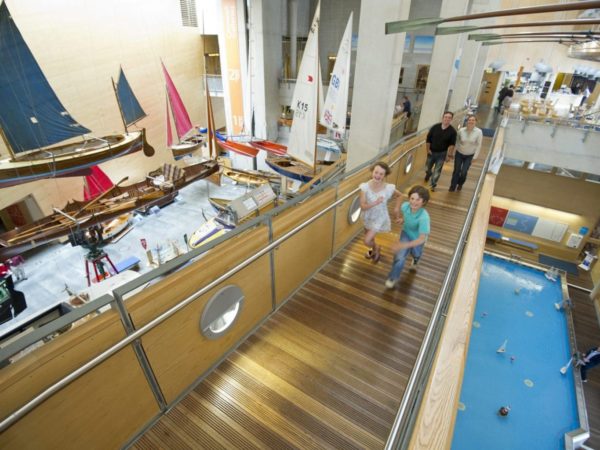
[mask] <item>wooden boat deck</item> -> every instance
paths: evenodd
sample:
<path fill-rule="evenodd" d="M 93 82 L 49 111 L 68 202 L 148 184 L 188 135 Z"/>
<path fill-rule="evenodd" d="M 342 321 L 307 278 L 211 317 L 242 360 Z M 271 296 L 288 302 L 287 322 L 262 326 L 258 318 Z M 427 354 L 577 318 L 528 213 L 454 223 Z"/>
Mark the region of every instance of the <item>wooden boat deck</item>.
<path fill-rule="evenodd" d="M 391 262 L 390 244 L 397 238 L 398 228 L 380 238 L 384 248 L 381 262 L 376 265 L 364 258 L 365 248 L 360 234 L 294 294 L 290 300 L 193 390 L 143 434 L 131 447 L 136 449 L 237 448 L 383 448 L 390 431 L 442 283 L 458 239 L 482 164 L 482 159 L 474 162 L 462 192 L 452 193 L 447 192 L 452 164 L 446 164 L 438 188 L 427 207 L 432 219 L 432 232 L 416 273 L 405 270 L 395 290 L 385 290 L 384 285 Z"/>

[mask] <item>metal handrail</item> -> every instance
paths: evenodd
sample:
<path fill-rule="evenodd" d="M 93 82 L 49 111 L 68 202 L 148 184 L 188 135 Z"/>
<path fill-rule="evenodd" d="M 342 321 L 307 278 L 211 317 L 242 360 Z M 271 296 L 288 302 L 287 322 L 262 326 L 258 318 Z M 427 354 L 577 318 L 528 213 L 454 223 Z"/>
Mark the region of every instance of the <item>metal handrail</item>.
<path fill-rule="evenodd" d="M 77 379 L 147 333 L 192 302 L 278 246 L 283 242 L 333 209 L 358 192 L 360 188 L 356 188 L 348 193 L 289 231 L 250 257 L 235 266 L 205 286 L 176 305 L 167 310 L 75 370 L 53 384 L 5 418 L 0 423 L 0 433 L 6 430 L 36 407 Z M 331 186 L 335 180 L 331 180 L 316 189 L 291 201 L 296 203 L 314 193 Z M 354 174 L 359 170 L 370 165 L 373 161 L 367 161 L 346 174 L 344 178 Z M 392 164 L 395 164 L 416 148 L 420 143 L 404 151 Z M 390 151 L 395 146 L 391 145 L 378 154 L 378 157 Z M 275 215 L 284 205 L 270 212 L 269 216 Z M 126 285 L 139 283 L 139 280 L 134 280 Z M 258 223 L 262 220 L 258 218 L 250 223 Z M 414 136 L 412 135 L 398 142 L 406 140 Z M 220 238 L 217 242 L 224 240 Z M 248 225 L 244 230 L 249 229 Z"/>
<path fill-rule="evenodd" d="M 316 214 L 295 227 L 253 255 L 226 272 L 195 293 L 189 296 L 184 300 L 158 316 L 128 336 L 107 349 L 71 373 L 49 387 L 3 420 L 0 424 L 0 432 L 4 431 L 40 404 L 75 380 L 151 330 L 189 304 L 253 262 L 280 245 L 286 240 L 336 207 L 341 203 L 358 192 L 360 188 L 356 188 Z"/>
<path fill-rule="evenodd" d="M 405 391 L 391 430 L 384 448 L 388 450 L 398 448 L 398 440 L 402 437 L 399 432 L 407 431 L 410 421 L 414 419 L 413 414 L 419 411 L 414 409 L 425 373 L 426 363 L 430 361 L 433 353 L 432 349 L 436 343 L 434 340 L 444 322 L 442 312 L 445 308 L 452 290 L 451 282 L 456 277 L 459 263 L 462 256 L 462 252 L 466 243 L 466 238 L 471 226 L 472 221 L 479 198 L 480 191 L 492 157 L 493 150 L 488 155 L 479 179 L 458 241 L 458 245 L 454 253 L 445 277 L 421 346 L 418 354 Z M 493 149 L 495 145 L 497 134 L 493 138 L 491 148 Z"/>

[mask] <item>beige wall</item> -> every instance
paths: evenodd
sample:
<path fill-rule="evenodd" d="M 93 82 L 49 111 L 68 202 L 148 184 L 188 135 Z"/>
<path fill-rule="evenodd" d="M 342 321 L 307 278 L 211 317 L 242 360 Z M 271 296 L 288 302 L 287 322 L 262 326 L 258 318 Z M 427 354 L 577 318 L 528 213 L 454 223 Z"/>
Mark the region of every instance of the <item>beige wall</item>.
<path fill-rule="evenodd" d="M 179 2 L 174 0 L 149 0 L 142 2 L 131 0 L 113 0 L 86 2 L 70 0 L 54 0 L 50 3 L 31 0 L 21 0 L 8 3 L 12 16 L 42 69 L 60 99 L 72 116 L 99 136 L 123 129 L 110 78 L 117 77 L 120 64 L 148 117 L 139 122 L 139 126 L 147 129 L 149 141 L 157 152 L 152 158 L 145 157 L 142 152 L 107 162 L 100 167 L 115 181 L 127 175 L 130 181 L 142 180 L 146 172 L 166 162 L 173 162 L 170 152 L 165 151 L 165 92 L 160 60 L 163 60 L 195 124 L 206 124 L 205 101 L 203 91 L 202 42 L 199 28 L 181 27 Z M 33 192 L 45 213 L 50 213 L 52 205 L 60 207 L 70 198 L 82 198 L 82 181 L 79 177 L 45 180 L 0 190 L 0 209 Z M 222 100 L 212 102 L 216 110 L 216 123 L 219 127 L 223 123 Z M 0 144 L 1 157 L 7 156 L 6 149 Z"/>
<path fill-rule="evenodd" d="M 582 179 L 573 179 L 552 174 L 543 173 L 521 168 L 503 165 L 496 180 L 493 205 L 510 209 L 515 209 L 511 207 L 510 200 L 515 200 L 533 205 L 573 214 L 572 218 L 559 216 L 554 217 L 552 211 L 536 211 L 532 212 L 527 209 L 516 209 L 518 213 L 527 213 L 568 224 L 569 229 L 560 245 L 551 241 L 531 237 L 502 229 L 502 233 L 535 242 L 539 245 L 542 253 L 548 253 L 567 259 L 576 260 L 582 248 L 575 250 L 569 249 L 564 245 L 570 233 L 578 231 L 581 226 L 585 226 L 592 230 L 600 218 L 600 210 L 597 205 L 600 197 L 600 184 L 588 182 Z"/>

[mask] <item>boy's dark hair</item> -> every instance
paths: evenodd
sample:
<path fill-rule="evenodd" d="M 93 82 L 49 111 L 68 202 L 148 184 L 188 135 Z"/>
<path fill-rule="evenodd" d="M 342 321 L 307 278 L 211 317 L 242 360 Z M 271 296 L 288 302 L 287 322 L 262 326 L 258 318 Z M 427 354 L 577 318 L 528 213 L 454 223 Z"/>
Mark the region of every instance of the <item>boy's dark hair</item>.
<path fill-rule="evenodd" d="M 450 114 L 452 118 L 454 117 L 454 113 L 450 111 L 444 111 L 443 116 L 447 115 L 445 114 Z"/>
<path fill-rule="evenodd" d="M 386 176 L 390 174 L 391 172 L 391 170 L 388 164 L 382 161 L 378 161 L 371 166 L 371 171 L 372 171 L 378 166 L 385 170 L 385 174 Z"/>
<path fill-rule="evenodd" d="M 423 206 L 425 206 L 428 202 L 430 198 L 430 194 L 428 189 L 420 185 L 414 185 L 410 190 L 408 194 L 409 198 L 413 193 L 417 193 L 422 200 L 423 198 Z"/>

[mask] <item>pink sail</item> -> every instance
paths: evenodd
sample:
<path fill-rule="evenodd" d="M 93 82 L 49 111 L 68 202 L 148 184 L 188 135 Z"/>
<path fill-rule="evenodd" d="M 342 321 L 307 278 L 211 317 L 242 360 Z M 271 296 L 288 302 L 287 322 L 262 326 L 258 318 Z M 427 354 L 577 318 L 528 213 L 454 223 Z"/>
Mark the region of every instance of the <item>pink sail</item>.
<path fill-rule="evenodd" d="M 85 176 L 84 181 L 84 201 L 90 201 L 114 186 L 114 184 L 106 174 L 97 166 L 92 166 L 90 175 Z"/>
<path fill-rule="evenodd" d="M 166 82 L 166 87 L 169 101 L 175 124 L 177 134 L 180 141 L 193 127 L 190 118 L 173 82 L 163 63 L 161 62 Z"/>
<path fill-rule="evenodd" d="M 166 108 L 166 115 L 167 131 L 166 129 L 167 137 L 167 147 L 171 147 L 173 143 L 172 131 L 171 126 L 169 110 L 168 99 L 167 97 Z"/>

